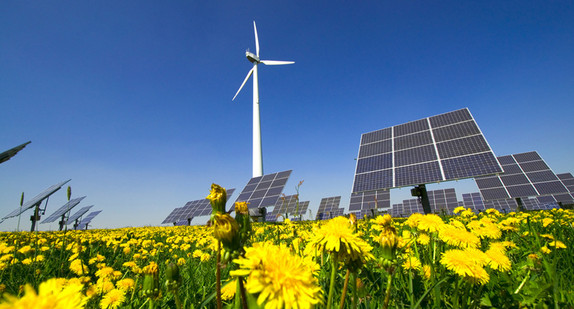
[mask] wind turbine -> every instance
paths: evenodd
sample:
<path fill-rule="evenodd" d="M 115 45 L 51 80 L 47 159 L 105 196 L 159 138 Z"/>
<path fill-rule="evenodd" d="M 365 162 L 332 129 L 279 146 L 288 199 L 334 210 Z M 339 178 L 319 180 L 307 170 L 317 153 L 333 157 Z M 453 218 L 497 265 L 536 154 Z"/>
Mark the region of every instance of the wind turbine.
<path fill-rule="evenodd" d="M 255 37 L 256 55 L 246 50 L 246 58 L 254 65 L 248 73 L 242 84 L 232 100 L 232 102 L 242 89 L 252 74 L 253 76 L 253 177 L 258 177 L 263 175 L 262 149 L 260 120 L 259 103 L 258 72 L 258 64 L 262 63 L 266 65 L 280 65 L 293 64 L 293 61 L 260 60 L 259 55 L 259 44 L 257 30 L 255 21 L 253 21 Z"/>

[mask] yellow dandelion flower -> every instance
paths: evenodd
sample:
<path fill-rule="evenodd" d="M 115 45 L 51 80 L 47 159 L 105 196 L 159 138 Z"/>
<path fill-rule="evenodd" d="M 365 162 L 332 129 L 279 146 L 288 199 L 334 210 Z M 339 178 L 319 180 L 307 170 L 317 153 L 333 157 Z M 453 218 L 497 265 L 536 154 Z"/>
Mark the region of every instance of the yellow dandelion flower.
<path fill-rule="evenodd" d="M 559 241 L 553 241 L 549 243 L 549 246 L 554 247 L 557 249 L 562 249 L 567 248 L 565 244 L 563 242 Z"/>
<path fill-rule="evenodd" d="M 103 278 L 108 278 L 112 277 L 114 270 L 112 267 L 104 267 L 100 269 L 94 274 L 98 277 Z"/>
<path fill-rule="evenodd" d="M 433 214 L 428 214 L 421 217 L 420 218 L 417 226 L 417 229 L 431 233 L 436 232 L 443 228 L 445 224 L 441 217 L 437 215 Z"/>
<path fill-rule="evenodd" d="M 233 280 L 232 280 L 225 284 L 221 289 L 221 298 L 224 300 L 231 300 L 235 295 L 236 291 L 237 279 Z"/>
<path fill-rule="evenodd" d="M 26 254 L 30 252 L 33 252 L 34 250 L 31 246 L 27 245 L 25 246 L 24 246 L 18 250 L 19 253 Z"/>
<path fill-rule="evenodd" d="M 547 227 L 549 225 L 553 222 L 555 221 L 551 218 L 545 218 L 542 220 L 543 226 L 543 227 Z"/>
<path fill-rule="evenodd" d="M 405 259 L 404 263 L 402 265 L 403 269 L 408 270 L 410 269 L 415 270 L 420 270 L 422 266 L 422 265 L 419 259 L 414 256 L 407 256 Z"/>
<path fill-rule="evenodd" d="M 80 259 L 76 259 L 72 261 L 71 262 L 69 267 L 71 271 L 80 276 L 89 272 L 88 268 Z"/>
<path fill-rule="evenodd" d="M 32 259 L 31 258 L 27 258 L 23 260 L 20 262 L 24 265 L 30 265 L 32 263 Z"/>
<path fill-rule="evenodd" d="M 246 248 L 245 256 L 232 261 L 239 265 L 240 269 L 230 272 L 231 276 L 247 276 L 245 287 L 247 292 L 257 296 L 258 305 L 265 304 L 265 308 L 271 309 L 276 308 L 310 308 L 321 301 L 321 289 L 318 282 L 302 257 L 292 255 L 289 249 L 284 245 L 276 246 L 270 243 L 255 243 L 252 247 Z"/>
<path fill-rule="evenodd" d="M 104 294 L 114 289 L 115 288 L 114 284 L 110 280 L 102 278 L 101 278 L 97 280 L 96 284 L 97 292 L 100 294 Z"/>
<path fill-rule="evenodd" d="M 100 302 L 100 307 L 103 308 L 111 308 L 111 309 L 119 307 L 125 300 L 125 293 L 123 290 L 119 289 L 113 289 L 111 290 L 105 294 Z"/>
<path fill-rule="evenodd" d="M 547 254 L 551 253 L 551 250 L 546 246 L 544 246 L 540 249 L 542 253 Z"/>
<path fill-rule="evenodd" d="M 452 249 L 454 250 L 448 250 L 443 253 L 440 261 L 446 268 L 465 278 L 474 283 L 478 283 L 482 285 L 486 284 L 490 278 L 488 274 L 481 265 L 481 261 L 477 261 L 469 252 L 469 250 Z"/>
<path fill-rule="evenodd" d="M 60 308 L 64 309 L 81 308 L 85 306 L 87 299 L 81 292 L 83 286 L 76 284 L 64 285 L 61 280 L 54 278 L 41 283 L 39 287 L 38 293 L 29 285 L 24 286 L 24 296 L 20 298 L 9 295 L 5 296 L 6 301 L 0 304 L 0 309 L 19 308 Z"/>
<path fill-rule="evenodd" d="M 457 207 L 453 210 L 453 213 L 458 214 L 460 212 L 465 211 L 465 207 L 461 206 Z"/>
<path fill-rule="evenodd" d="M 504 251 L 500 251 L 500 249 L 496 248 L 492 249 L 492 248 L 488 250 L 484 253 L 488 256 L 488 266 L 492 269 L 500 271 L 509 271 L 511 268 L 511 261 L 506 255 Z"/>
<path fill-rule="evenodd" d="M 116 282 L 116 284 L 117 288 L 122 290 L 125 291 L 130 291 L 134 289 L 135 283 L 133 279 L 129 278 L 125 278 Z"/>
<path fill-rule="evenodd" d="M 430 280 L 431 276 L 431 269 L 430 265 L 423 265 L 421 269 L 421 273 L 424 278 L 428 280 Z"/>
<path fill-rule="evenodd" d="M 445 225 L 439 232 L 439 238 L 444 242 L 449 245 L 461 248 L 476 248 L 480 243 L 480 239 L 474 234 L 466 230 L 455 227 L 451 225 Z"/>
<path fill-rule="evenodd" d="M 365 241 L 355 234 L 347 218 L 343 217 L 338 217 L 330 220 L 314 231 L 314 235 L 310 240 L 306 250 L 314 251 L 315 250 L 332 253 L 337 253 L 341 259 L 360 260 L 360 259 L 367 260 L 373 258 L 371 253 L 372 247 Z"/>
<path fill-rule="evenodd" d="M 502 233 L 497 224 L 493 222 L 488 218 L 483 218 L 480 220 L 475 220 L 468 223 L 467 226 L 471 232 L 482 239 L 488 238 L 489 239 L 501 239 Z"/>
<path fill-rule="evenodd" d="M 180 258 L 178 259 L 176 264 L 179 266 L 185 265 L 186 261 L 184 258 Z"/>

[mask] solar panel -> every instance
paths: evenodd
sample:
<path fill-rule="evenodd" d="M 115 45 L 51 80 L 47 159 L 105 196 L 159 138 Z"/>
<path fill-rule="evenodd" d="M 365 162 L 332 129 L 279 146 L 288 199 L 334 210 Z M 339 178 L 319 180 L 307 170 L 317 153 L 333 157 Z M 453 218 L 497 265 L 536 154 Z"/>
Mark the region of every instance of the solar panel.
<path fill-rule="evenodd" d="M 475 192 L 471 193 L 466 193 L 462 194 L 463 198 L 463 207 L 470 208 L 478 212 L 483 211 L 487 209 L 495 209 L 504 212 L 516 211 L 517 205 L 516 200 L 511 198 L 505 199 L 493 200 L 485 201 L 482 196 L 479 192 Z"/>
<path fill-rule="evenodd" d="M 0 163 L 7 161 L 17 154 L 20 151 L 26 147 L 26 145 L 30 144 L 32 142 L 30 141 L 10 149 L 1 153 L 0 154 Z"/>
<path fill-rule="evenodd" d="M 182 207 L 178 207 L 180 208 L 175 208 L 164 220 L 161 224 L 164 224 L 177 222 L 177 218 L 179 217 L 179 212 L 184 208 Z"/>
<path fill-rule="evenodd" d="M 431 210 L 436 213 L 439 213 L 443 211 L 448 214 L 452 214 L 455 208 L 458 207 L 458 202 L 455 190 L 453 187 L 448 189 L 442 189 L 438 190 L 428 191 L 427 192 L 429 198 L 429 202 L 431 206 Z"/>
<path fill-rule="evenodd" d="M 42 223 L 49 223 L 53 222 L 57 220 L 66 213 L 68 212 L 82 201 L 86 196 L 85 196 L 77 198 L 73 199 L 72 199 L 65 204 L 60 208 L 53 213 L 48 217 L 41 222 Z"/>
<path fill-rule="evenodd" d="M 77 212 L 70 216 L 67 221 L 67 224 L 73 223 L 75 221 L 85 214 L 90 208 L 94 206 L 95 205 L 91 205 L 82 208 Z"/>
<path fill-rule="evenodd" d="M 212 211 L 211 205 L 208 199 L 204 199 L 191 201 L 187 202 L 184 206 L 179 208 L 175 208 L 164 220 L 161 224 L 176 223 L 185 221 L 186 224 L 194 218 L 201 216 L 210 215 Z M 227 198 L 228 202 L 236 189 L 226 189 Z"/>
<path fill-rule="evenodd" d="M 5 219 L 17 216 L 40 203 L 51 195 L 57 191 L 64 185 L 72 179 L 58 183 L 49 187 L 33 198 L 24 203 L 23 203 L 22 207 L 16 209 L 1 219 Z"/>
<path fill-rule="evenodd" d="M 277 216 L 286 214 L 291 215 L 295 215 L 298 211 L 298 215 L 302 215 L 306 213 L 309 205 L 309 201 L 298 201 L 296 195 L 290 195 L 288 196 L 284 196 L 278 199 L 272 212 L 267 214 L 266 218 L 270 217 L 277 218 Z M 299 204 L 299 209 L 297 209 L 297 201 Z"/>
<path fill-rule="evenodd" d="M 94 218 L 102 212 L 102 210 L 98 210 L 100 211 L 96 211 L 92 212 L 82 219 L 78 226 L 81 228 L 87 228 L 88 225 L 92 220 Z"/>
<path fill-rule="evenodd" d="M 248 202 L 248 208 L 255 208 L 275 206 L 292 171 L 288 170 L 282 172 L 255 177 L 251 179 L 240 194 L 237 199 L 238 202 Z"/>
<path fill-rule="evenodd" d="M 352 193 L 350 199 L 349 212 L 355 212 L 363 210 L 389 208 L 390 206 L 390 190 L 377 190 L 375 191 L 364 192 L 356 193 Z"/>
<path fill-rule="evenodd" d="M 323 220 L 332 217 L 330 214 L 333 213 L 339 209 L 340 202 L 341 200 L 341 196 L 333 196 L 335 197 L 330 197 L 322 198 L 316 215 L 316 220 Z"/>
<path fill-rule="evenodd" d="M 353 187 L 353 192 L 360 192 L 393 188 L 468 178 L 484 175 L 500 173 L 502 169 L 482 133 L 468 109 L 467 108 L 407 123 L 363 134 L 361 139 Z"/>
<path fill-rule="evenodd" d="M 512 198 L 520 198 L 524 197 L 568 193 L 568 189 L 565 186 L 543 160 L 536 151 L 497 157 L 505 172 L 499 175 L 478 177 L 474 178 L 484 199 L 489 200 Z"/>

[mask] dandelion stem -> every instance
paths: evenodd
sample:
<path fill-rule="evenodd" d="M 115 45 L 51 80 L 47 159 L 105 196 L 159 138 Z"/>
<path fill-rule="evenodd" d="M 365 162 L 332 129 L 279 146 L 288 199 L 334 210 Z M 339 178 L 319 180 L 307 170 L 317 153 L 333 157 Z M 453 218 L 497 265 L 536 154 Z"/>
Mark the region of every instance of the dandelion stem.
<path fill-rule="evenodd" d="M 220 267 L 221 259 L 221 242 L 217 241 L 218 244 L 217 249 L 216 271 L 216 294 L 217 308 L 220 309 L 222 308 L 221 291 L 221 271 Z"/>
<path fill-rule="evenodd" d="M 326 308 L 331 308 L 332 306 L 333 301 L 333 297 L 335 282 L 337 268 L 338 264 L 337 257 L 337 253 L 334 253 L 331 255 L 332 259 L 332 266 L 330 282 L 330 283 L 327 306 Z"/>
<path fill-rule="evenodd" d="M 385 309 L 389 307 L 388 306 L 390 298 L 390 292 L 392 284 L 393 277 L 394 275 L 394 271 L 392 270 L 388 270 L 389 276 L 385 293 L 385 297 L 383 307 L 381 308 Z"/>
<path fill-rule="evenodd" d="M 353 296 L 351 306 L 352 309 L 356 309 L 357 307 L 358 294 L 357 291 L 357 273 L 355 270 L 352 274 L 352 282 Z"/>
<path fill-rule="evenodd" d="M 340 309 L 343 309 L 346 296 L 349 279 L 350 273 L 350 269 L 347 269 L 342 294 L 340 304 Z"/>
<path fill-rule="evenodd" d="M 519 286 L 515 291 L 514 294 L 518 294 L 525 284 L 526 282 L 529 278 L 530 274 L 530 270 L 528 270 L 527 274 Z"/>

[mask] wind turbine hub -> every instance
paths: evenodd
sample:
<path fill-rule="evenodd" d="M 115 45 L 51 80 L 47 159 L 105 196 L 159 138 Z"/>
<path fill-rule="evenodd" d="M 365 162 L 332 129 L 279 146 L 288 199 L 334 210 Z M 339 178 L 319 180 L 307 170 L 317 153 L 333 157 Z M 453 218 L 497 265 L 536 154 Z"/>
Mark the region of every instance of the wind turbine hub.
<path fill-rule="evenodd" d="M 246 56 L 249 61 L 253 63 L 259 63 L 260 61 L 259 57 L 256 55 L 248 51 L 246 51 Z"/>

